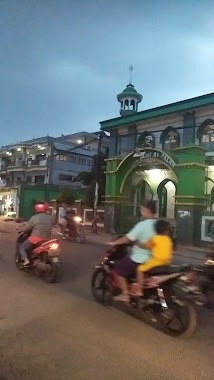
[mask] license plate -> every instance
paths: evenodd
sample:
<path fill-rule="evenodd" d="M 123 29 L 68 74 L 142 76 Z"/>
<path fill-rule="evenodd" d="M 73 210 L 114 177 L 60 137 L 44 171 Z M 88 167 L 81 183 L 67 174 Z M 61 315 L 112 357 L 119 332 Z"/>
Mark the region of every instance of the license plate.
<path fill-rule="evenodd" d="M 52 261 L 55 263 L 59 262 L 59 258 L 58 257 L 54 257 L 53 256 Z"/>
<path fill-rule="evenodd" d="M 55 249 L 57 250 L 49 250 L 48 253 L 49 256 L 51 257 L 55 256 L 54 257 L 59 255 L 60 253 L 59 249 Z"/>

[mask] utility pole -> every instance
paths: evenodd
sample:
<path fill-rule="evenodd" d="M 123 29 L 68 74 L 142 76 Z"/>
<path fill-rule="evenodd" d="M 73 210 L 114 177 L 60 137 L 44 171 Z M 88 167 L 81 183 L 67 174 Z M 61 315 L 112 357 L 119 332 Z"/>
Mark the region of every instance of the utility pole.
<path fill-rule="evenodd" d="M 96 216 L 97 212 L 98 203 L 99 193 L 99 172 L 100 166 L 99 168 L 101 154 L 102 150 L 101 151 L 102 145 L 103 132 L 100 132 L 98 136 L 98 148 L 97 152 L 96 169 L 96 181 L 95 186 L 94 203 L 94 208 L 93 213 L 94 217 Z"/>

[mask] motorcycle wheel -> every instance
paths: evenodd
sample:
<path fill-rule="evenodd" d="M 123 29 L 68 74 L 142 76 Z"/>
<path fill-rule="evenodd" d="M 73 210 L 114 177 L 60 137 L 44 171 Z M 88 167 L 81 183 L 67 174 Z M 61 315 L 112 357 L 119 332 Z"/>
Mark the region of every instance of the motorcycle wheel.
<path fill-rule="evenodd" d="M 20 253 L 16 251 L 15 254 L 15 264 L 18 270 L 20 271 L 24 268 L 23 267 L 20 254 L 18 254 Z"/>
<path fill-rule="evenodd" d="M 87 243 L 86 242 L 85 232 L 83 231 L 79 231 L 77 232 L 76 241 L 81 244 Z"/>
<path fill-rule="evenodd" d="M 167 301 L 168 309 L 162 312 L 161 317 L 161 330 L 168 335 L 175 337 L 179 337 L 188 338 L 192 336 L 196 330 L 198 323 L 198 319 L 196 310 L 190 302 L 186 300 L 181 291 L 177 287 L 172 287 L 170 292 L 171 294 L 170 298 Z"/>
<path fill-rule="evenodd" d="M 61 278 L 62 274 L 62 268 L 61 263 L 54 263 L 52 259 L 48 258 L 46 261 L 46 263 L 49 267 L 49 270 L 45 271 L 43 274 L 43 279 L 48 283 L 54 283 L 58 281 Z"/>
<path fill-rule="evenodd" d="M 94 272 L 92 276 L 91 283 L 91 290 L 92 294 L 96 301 L 102 304 L 108 304 L 112 302 L 113 290 L 109 276 L 105 271 L 105 270 L 101 268 L 97 268 Z"/>

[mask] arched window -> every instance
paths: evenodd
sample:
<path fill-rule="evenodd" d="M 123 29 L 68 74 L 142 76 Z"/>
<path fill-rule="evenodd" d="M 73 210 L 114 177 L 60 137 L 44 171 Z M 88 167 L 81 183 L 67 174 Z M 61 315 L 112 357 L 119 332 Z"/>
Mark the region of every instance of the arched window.
<path fill-rule="evenodd" d="M 180 135 L 177 130 L 173 128 L 170 126 L 168 126 L 162 133 L 160 138 L 160 142 L 162 145 L 162 149 L 165 150 L 172 150 L 177 148 L 180 144 Z"/>
<path fill-rule="evenodd" d="M 137 144 L 138 148 L 147 147 L 149 147 L 154 148 L 155 146 L 155 141 L 154 136 L 150 133 L 146 131 L 142 133 L 139 138 Z"/>
<path fill-rule="evenodd" d="M 207 119 L 200 125 L 197 132 L 197 136 L 199 140 L 199 144 L 206 149 L 210 151 L 214 151 L 214 120 L 210 119 Z"/>
<path fill-rule="evenodd" d="M 202 146 L 208 150 L 210 151 L 214 151 L 214 121 L 213 124 L 207 125 L 204 130 L 201 136 L 201 146 Z"/>
<path fill-rule="evenodd" d="M 137 110 L 135 108 L 135 100 L 132 99 L 131 102 L 131 106 L 133 111 Z"/>
<path fill-rule="evenodd" d="M 129 101 L 127 98 L 124 103 L 124 108 L 125 110 L 129 110 Z"/>
<path fill-rule="evenodd" d="M 206 129 L 205 129 L 201 139 L 201 146 L 202 146 L 208 150 L 210 151 L 214 151 L 214 123 L 213 125 L 207 126 Z"/>

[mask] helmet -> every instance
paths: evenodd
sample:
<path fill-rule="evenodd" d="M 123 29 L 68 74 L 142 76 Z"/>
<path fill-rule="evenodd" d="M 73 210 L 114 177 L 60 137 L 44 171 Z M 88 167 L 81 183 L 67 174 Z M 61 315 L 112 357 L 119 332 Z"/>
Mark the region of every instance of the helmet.
<path fill-rule="evenodd" d="M 48 213 L 49 207 L 48 203 L 44 202 L 40 202 L 36 204 L 35 207 L 35 212 L 38 213 Z"/>

